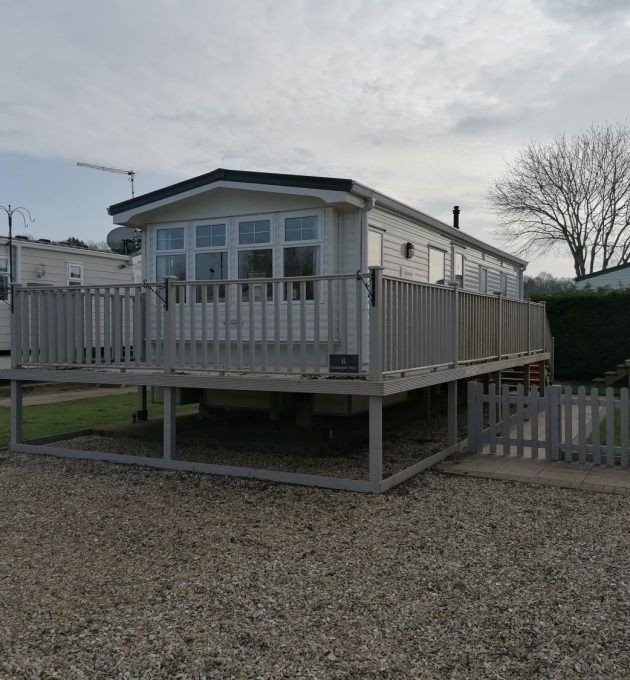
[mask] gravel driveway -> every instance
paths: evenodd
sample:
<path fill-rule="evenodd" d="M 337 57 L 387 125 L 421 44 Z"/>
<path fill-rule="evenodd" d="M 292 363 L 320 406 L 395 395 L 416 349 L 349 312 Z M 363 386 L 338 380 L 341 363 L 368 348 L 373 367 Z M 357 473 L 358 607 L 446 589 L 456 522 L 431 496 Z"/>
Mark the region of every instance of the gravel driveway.
<path fill-rule="evenodd" d="M 188 475 L 106 464 L 0 453 L 0 676 L 15 678 L 377 678 L 623 678 L 630 667 L 630 558 L 628 526 L 630 498 L 445 476 L 429 472 L 379 497 L 220 478 Z"/>

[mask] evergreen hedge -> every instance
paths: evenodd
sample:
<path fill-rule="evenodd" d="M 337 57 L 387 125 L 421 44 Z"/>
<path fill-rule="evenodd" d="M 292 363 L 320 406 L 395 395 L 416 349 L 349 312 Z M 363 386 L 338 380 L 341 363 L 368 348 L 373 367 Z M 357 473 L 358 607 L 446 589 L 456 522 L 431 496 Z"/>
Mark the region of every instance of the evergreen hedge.
<path fill-rule="evenodd" d="M 630 289 L 599 289 L 595 290 L 576 290 L 542 296 L 532 296 L 533 300 L 546 302 L 547 313 L 552 333 L 555 339 L 555 374 L 556 378 L 590 381 L 630 358 Z"/>

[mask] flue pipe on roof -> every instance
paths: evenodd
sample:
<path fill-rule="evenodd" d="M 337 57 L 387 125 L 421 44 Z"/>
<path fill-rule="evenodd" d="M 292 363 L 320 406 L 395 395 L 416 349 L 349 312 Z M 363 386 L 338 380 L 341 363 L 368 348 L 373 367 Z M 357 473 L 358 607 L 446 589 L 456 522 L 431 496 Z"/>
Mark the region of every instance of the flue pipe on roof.
<path fill-rule="evenodd" d="M 459 206 L 455 205 L 453 211 L 453 227 L 457 229 L 459 229 L 459 220 L 460 210 Z"/>

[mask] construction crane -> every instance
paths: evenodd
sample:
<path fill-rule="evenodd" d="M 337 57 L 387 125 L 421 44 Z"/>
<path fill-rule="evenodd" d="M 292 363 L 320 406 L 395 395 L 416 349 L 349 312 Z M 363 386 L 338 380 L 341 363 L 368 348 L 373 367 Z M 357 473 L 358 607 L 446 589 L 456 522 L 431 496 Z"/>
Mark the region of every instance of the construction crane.
<path fill-rule="evenodd" d="M 131 170 L 128 170 L 98 165 L 85 163 L 81 162 L 77 162 L 77 166 L 82 167 L 94 169 L 119 174 L 124 174 L 128 176 L 131 184 L 131 191 L 132 199 L 134 196 L 134 184 L 135 172 Z"/>

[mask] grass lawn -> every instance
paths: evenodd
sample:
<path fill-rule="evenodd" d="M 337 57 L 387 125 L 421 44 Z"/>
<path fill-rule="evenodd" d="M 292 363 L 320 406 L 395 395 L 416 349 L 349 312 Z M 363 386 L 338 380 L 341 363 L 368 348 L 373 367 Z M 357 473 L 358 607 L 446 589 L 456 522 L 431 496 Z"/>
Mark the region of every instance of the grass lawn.
<path fill-rule="evenodd" d="M 25 440 L 114 423 L 130 422 L 132 414 L 137 408 L 137 395 L 133 393 L 122 394 L 104 397 L 88 398 L 75 401 L 52 404 L 25 406 L 23 412 L 23 435 Z M 9 421 L 10 409 L 0 407 L 0 446 L 7 446 L 9 442 Z M 163 415 L 162 405 L 149 403 L 149 413 L 151 417 L 159 417 Z M 194 412 L 196 404 L 177 408 L 183 412 Z"/>

